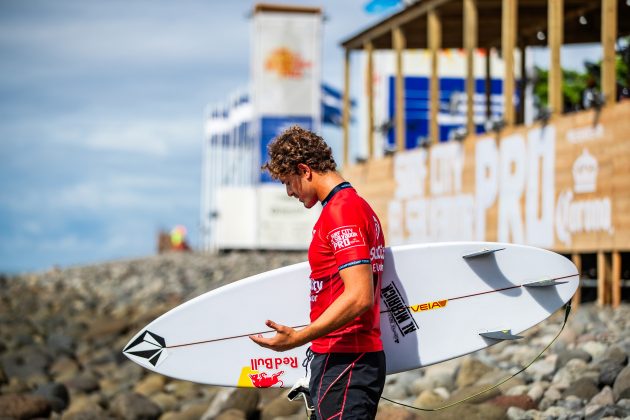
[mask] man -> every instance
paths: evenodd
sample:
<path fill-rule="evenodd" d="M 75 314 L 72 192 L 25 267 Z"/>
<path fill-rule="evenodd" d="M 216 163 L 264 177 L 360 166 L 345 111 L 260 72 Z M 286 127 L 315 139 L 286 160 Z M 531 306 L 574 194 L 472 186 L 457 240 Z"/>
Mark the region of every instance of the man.
<path fill-rule="evenodd" d="M 385 378 L 385 358 L 380 337 L 380 293 L 384 254 L 384 238 L 379 219 L 371 208 L 339 174 L 330 148 L 320 136 L 294 125 L 270 143 L 268 148 L 269 160 L 262 168 L 284 184 L 288 195 L 297 198 L 308 209 L 320 202 L 323 206 L 321 214 L 313 229 L 313 236 L 308 253 L 311 270 L 310 317 L 312 322 L 300 331 L 268 320 L 266 325 L 277 332 L 273 337 L 251 336 L 252 340 L 262 346 L 278 351 L 285 351 L 310 342 L 313 355 L 309 388 L 315 414 L 320 419 L 374 419 Z"/>

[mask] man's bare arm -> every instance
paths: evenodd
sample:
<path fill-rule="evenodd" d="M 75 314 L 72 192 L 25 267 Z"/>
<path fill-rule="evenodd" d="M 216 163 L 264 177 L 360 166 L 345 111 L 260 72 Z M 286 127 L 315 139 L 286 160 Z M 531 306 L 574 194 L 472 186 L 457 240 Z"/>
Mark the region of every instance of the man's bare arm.
<path fill-rule="evenodd" d="M 276 323 L 270 320 L 265 323 L 268 327 L 273 329 L 277 332 L 273 337 L 267 338 L 260 336 L 249 336 L 253 341 L 264 347 L 279 351 L 285 351 L 305 344 L 330 333 L 342 327 L 371 308 L 374 303 L 373 279 L 372 268 L 370 264 L 361 264 L 341 270 L 340 275 L 344 285 L 344 291 L 322 314 L 318 319 L 303 329 L 299 330 Z"/>

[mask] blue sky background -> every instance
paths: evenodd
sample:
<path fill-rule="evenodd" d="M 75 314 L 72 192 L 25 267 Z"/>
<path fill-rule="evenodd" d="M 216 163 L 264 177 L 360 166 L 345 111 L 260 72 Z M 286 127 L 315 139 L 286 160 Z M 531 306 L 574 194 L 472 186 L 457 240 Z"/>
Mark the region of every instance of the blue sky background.
<path fill-rule="evenodd" d="M 0 272 L 20 272 L 154 254 L 157 230 L 183 224 L 188 227 L 190 243 L 196 247 L 198 238 L 203 111 L 207 104 L 225 101 L 229 93 L 246 85 L 249 78 L 250 12 L 255 2 L 243 0 L 150 0 L 0 0 L 0 195 Z M 384 16 L 368 14 L 362 9 L 367 0 L 329 1 L 320 2 L 294 1 L 290 3 L 322 6 L 326 15 L 323 46 L 323 81 L 339 88 L 342 83 L 342 51 L 337 43 Z"/>
<path fill-rule="evenodd" d="M 0 156 L 0 272 L 44 270 L 56 264 L 63 266 L 154 254 L 158 229 L 186 224 L 194 247 L 198 241 L 203 113 L 206 104 L 225 101 L 229 93 L 247 84 L 249 77 L 250 20 L 246 17 L 253 7 L 254 1 L 80 0 L 0 0 Z M 364 13 L 361 1 L 326 1 L 322 5 L 328 18 L 324 28 L 324 81 L 340 88 L 342 81 L 342 52 L 337 43 L 380 17 Z M 300 1 L 291 3 L 314 5 L 318 3 Z"/>

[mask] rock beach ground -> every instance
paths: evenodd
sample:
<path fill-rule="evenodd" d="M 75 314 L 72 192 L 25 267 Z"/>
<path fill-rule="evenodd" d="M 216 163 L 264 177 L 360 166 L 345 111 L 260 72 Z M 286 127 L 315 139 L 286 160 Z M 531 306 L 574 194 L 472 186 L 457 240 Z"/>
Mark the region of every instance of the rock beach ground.
<path fill-rule="evenodd" d="M 191 298 L 220 286 L 256 273 L 305 260 L 305 253 L 255 252 L 235 252 L 226 254 L 172 253 L 148 258 L 16 276 L 0 276 L 0 419 L 26 419 L 45 418 L 67 420 L 132 419 L 231 419 L 305 419 L 303 404 L 286 401 L 286 390 L 230 389 L 193 384 L 157 375 L 130 362 L 119 352 L 132 334 L 157 316 Z M 564 332 L 546 353 L 521 375 L 472 400 L 439 412 L 420 412 L 383 402 L 379 406 L 378 419 L 610 419 L 630 417 L 630 305 L 626 304 L 615 310 L 584 303 L 571 316 Z M 559 313 L 525 333 L 525 340 L 502 343 L 475 354 L 419 370 L 388 376 L 384 396 L 407 404 L 428 407 L 438 407 L 483 390 L 515 372 L 528 363 L 551 341 L 561 326 L 563 314 Z"/>

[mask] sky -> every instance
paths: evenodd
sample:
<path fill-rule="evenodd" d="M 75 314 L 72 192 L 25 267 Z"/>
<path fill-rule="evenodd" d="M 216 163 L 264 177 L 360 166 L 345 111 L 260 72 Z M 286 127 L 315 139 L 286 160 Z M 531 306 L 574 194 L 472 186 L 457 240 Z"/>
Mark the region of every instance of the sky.
<path fill-rule="evenodd" d="M 133 0 L 0 0 L 0 167 L 0 273 L 16 273 L 155 254 L 157 232 L 183 223 L 188 229 L 191 246 L 198 246 L 201 163 L 204 107 L 226 100 L 229 93 L 248 85 L 251 24 L 249 16 L 255 2 L 243 0 Z M 338 43 L 383 18 L 383 14 L 368 14 L 362 9 L 367 0 L 290 1 L 295 4 L 323 7 L 325 15 L 323 47 L 323 81 L 339 89 L 342 85 L 343 52 Z"/>
<path fill-rule="evenodd" d="M 250 15 L 254 1 L 190 0 L 176 2 L 168 0 L 0 0 L 0 156 L 0 272 L 9 273 L 45 270 L 53 266 L 66 266 L 155 254 L 157 231 L 182 224 L 188 228 L 191 245 L 198 244 L 201 162 L 204 108 L 208 104 L 225 101 L 231 92 L 246 85 L 249 79 Z M 326 16 L 323 45 L 323 81 L 341 88 L 343 53 L 338 43 L 382 16 L 365 14 L 362 1 L 295 2 L 291 3 L 322 6 Z"/>

